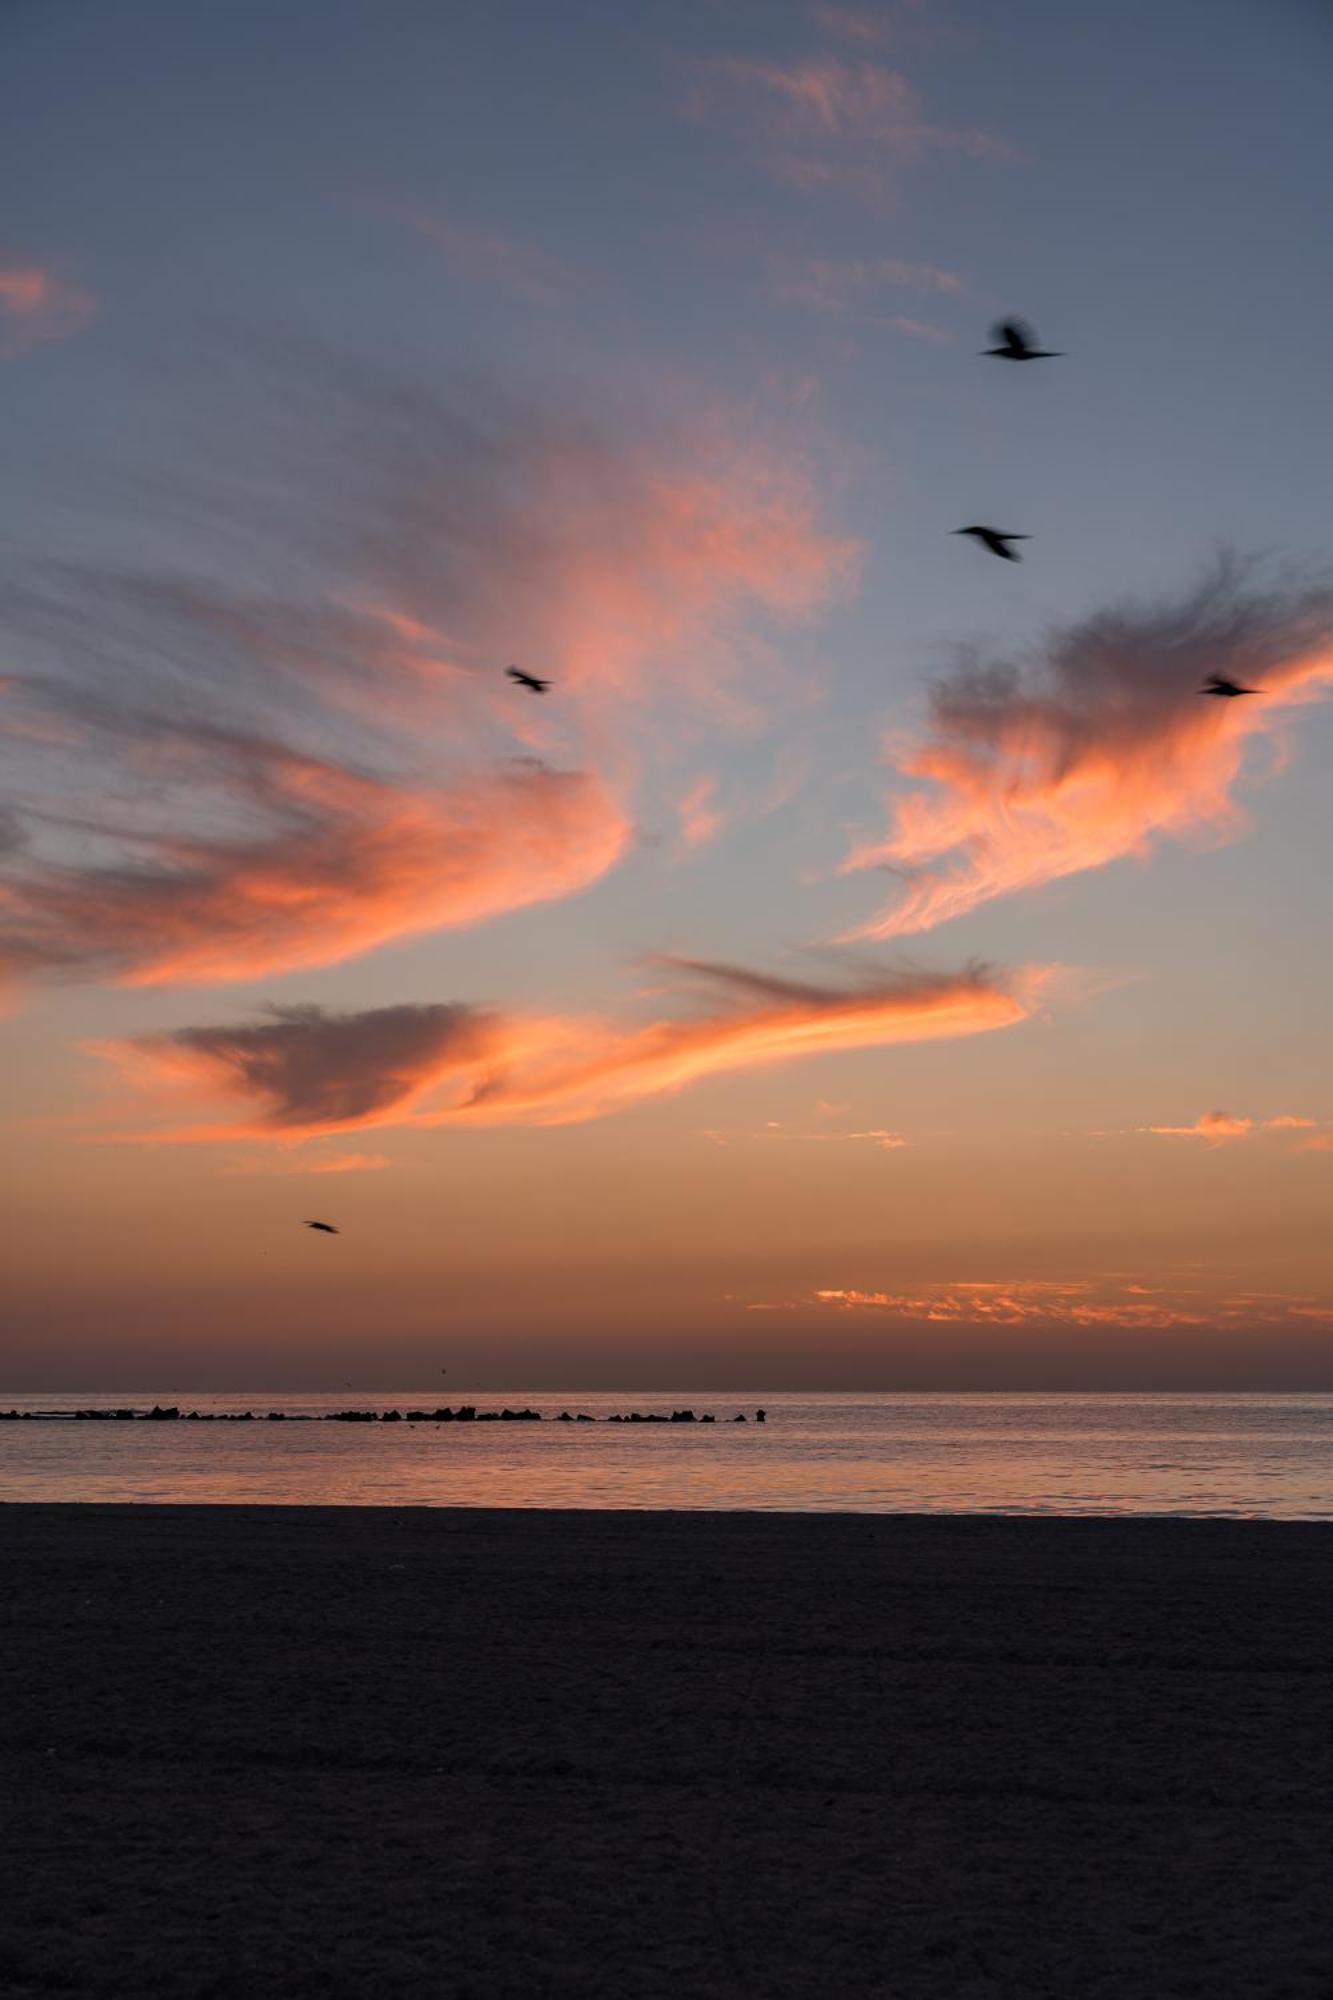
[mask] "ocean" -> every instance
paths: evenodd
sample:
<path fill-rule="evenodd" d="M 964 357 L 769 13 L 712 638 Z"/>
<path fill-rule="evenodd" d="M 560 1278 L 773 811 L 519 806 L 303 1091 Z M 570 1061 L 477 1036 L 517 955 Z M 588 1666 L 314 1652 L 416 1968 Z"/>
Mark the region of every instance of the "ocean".
<path fill-rule="evenodd" d="M 408 1410 L 444 1401 L 437 1386 L 427 1391 L 203 1394 L 188 1392 L 0 1396 L 0 1410 L 46 1411 L 162 1405 L 215 1414 L 252 1410 L 256 1423 L 0 1421 L 0 1500 L 597 1509 L 694 1509 L 1065 1515 L 1195 1515 L 1317 1520 L 1333 1518 L 1333 1394 L 962 1394 L 699 1392 L 447 1392 L 451 1405 L 540 1410 L 542 1423 L 294 1422 L 341 1409 Z M 715 1415 L 714 1424 L 562 1424 L 559 1414 L 666 1413 L 685 1408 Z"/>

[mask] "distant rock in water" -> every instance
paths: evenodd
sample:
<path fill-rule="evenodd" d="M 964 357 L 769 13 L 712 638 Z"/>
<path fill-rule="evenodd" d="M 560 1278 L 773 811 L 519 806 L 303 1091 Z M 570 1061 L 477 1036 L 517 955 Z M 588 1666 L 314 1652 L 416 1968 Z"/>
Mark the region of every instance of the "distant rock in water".
<path fill-rule="evenodd" d="M 483 1410 L 467 1404 L 457 1407 L 412 1408 L 404 1412 L 394 1408 L 382 1410 L 349 1408 L 317 1412 L 272 1409 L 262 1414 L 268 1422 L 400 1423 L 505 1422 L 543 1422 L 543 1412 L 530 1407 Z M 154 1404 L 151 1409 L 111 1408 L 0 1410 L 0 1422 L 37 1421 L 41 1422 L 140 1421 L 252 1422 L 256 1414 L 251 1411 L 190 1410 L 183 1413 L 179 1407 Z M 583 1411 L 562 1410 L 555 1422 L 586 1424 L 598 1422 L 639 1425 L 715 1424 L 718 1420 L 713 1412 L 698 1414 L 690 1407 L 669 1412 L 615 1412 L 602 1419 Z M 764 1423 L 767 1413 L 761 1409 L 755 1411 L 755 1422 Z M 744 1413 L 732 1417 L 732 1423 L 747 1423 Z"/>

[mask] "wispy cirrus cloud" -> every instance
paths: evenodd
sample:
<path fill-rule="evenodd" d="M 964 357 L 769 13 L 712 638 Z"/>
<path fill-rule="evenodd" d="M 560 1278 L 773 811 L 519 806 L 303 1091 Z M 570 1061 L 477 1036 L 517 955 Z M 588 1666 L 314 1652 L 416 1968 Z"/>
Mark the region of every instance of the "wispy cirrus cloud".
<path fill-rule="evenodd" d="M 1202 1140 L 1215 1145 L 1276 1131 L 1312 1130 L 1319 1122 L 1310 1117 L 1288 1114 L 1261 1120 L 1220 1111 L 1202 1113 L 1193 1123 L 1178 1125 L 1153 1125 L 1145 1129 L 1152 1135 Z"/>
<path fill-rule="evenodd" d="M 241 1121 L 170 1128 L 153 1136 L 175 1139 L 296 1138 L 383 1125 L 560 1124 L 602 1116 L 713 1076 L 832 1052 L 975 1034 L 1015 1025 L 1030 1016 L 1042 990 L 1042 975 L 1035 969 L 1004 979 L 979 967 L 955 975 L 889 974 L 870 968 L 834 987 L 793 981 L 726 965 L 676 960 L 662 962 L 696 1000 L 694 1014 L 675 1014 L 635 1027 L 593 1018 L 510 1014 L 454 1003 L 333 1014 L 313 1007 L 271 1009 L 266 1020 L 235 1026 L 187 1028 L 171 1034 L 93 1045 L 93 1052 L 112 1060 L 149 1101 L 241 1105 Z"/>
<path fill-rule="evenodd" d="M 816 4 L 810 10 L 810 17 L 818 27 L 834 38 L 863 49 L 884 47 L 892 38 L 892 23 L 886 12 L 829 4 Z"/>
<path fill-rule="evenodd" d="M 803 257 L 774 253 L 766 259 L 765 276 L 768 293 L 776 302 L 836 316 L 855 310 L 879 319 L 886 316 L 874 310 L 883 293 L 903 290 L 926 295 L 959 296 L 965 289 L 964 280 L 954 272 L 929 264 L 894 258 L 851 258 Z"/>
<path fill-rule="evenodd" d="M 702 774 L 680 799 L 677 806 L 682 844 L 686 849 L 695 849 L 711 844 L 727 826 L 728 812 L 717 802 L 717 778 L 711 774 Z"/>
<path fill-rule="evenodd" d="M 562 260 L 538 245 L 522 241 L 499 230 L 464 221 L 442 208 L 378 200 L 363 200 L 358 204 L 386 221 L 408 229 L 432 244 L 451 268 L 462 278 L 507 294 L 529 304 L 551 305 L 563 296 L 574 283 L 574 274 Z"/>
<path fill-rule="evenodd" d="M 1289 710 L 1322 698 L 1333 685 L 1333 589 L 1293 585 L 1261 590 L 1241 566 L 1225 560 L 1187 598 L 1160 606 L 1108 610 L 1055 634 L 1023 667 L 968 659 L 934 687 L 925 736 L 893 738 L 886 758 L 898 775 L 925 787 L 896 796 L 888 836 L 859 842 L 843 862 L 843 872 L 882 867 L 904 879 L 903 893 L 849 936 L 885 938 L 926 931 L 992 900 L 1132 856 L 1145 859 L 1165 836 L 1217 843 L 1233 838 L 1247 823 L 1232 793 L 1242 778 L 1257 782 L 1283 766 Z M 1201 682 L 1212 673 L 1258 687 L 1258 696 L 1222 700 L 1200 697 Z M 1246 765 L 1252 740 L 1267 750 L 1266 771 Z"/>
<path fill-rule="evenodd" d="M 438 929 L 469 926 L 506 911 L 569 895 L 603 875 L 625 851 L 630 825 L 612 798 L 591 775 L 531 765 L 502 769 L 434 791 L 370 777 L 341 764 L 296 755 L 275 744 L 248 742 L 229 766 L 221 745 L 184 734 L 157 744 L 148 765 L 163 783 L 170 767 L 174 795 L 189 789 L 192 772 L 200 783 L 225 786 L 230 806 L 251 806 L 265 830 L 231 838 L 165 829 L 133 833 L 125 857 L 105 864 L 64 863 L 18 855 L 6 872 L 0 911 L 0 965 L 13 976 L 110 977 L 126 985 L 218 983 L 336 962 L 395 939 Z M 94 831 L 111 836 L 106 819 Z"/>
<path fill-rule="evenodd" d="M 265 476 L 196 503 L 195 514 L 226 529 L 220 574 L 133 573 L 51 566 L 0 588 L 11 657 L 26 664 L 0 691 L 0 756 L 15 822 L 0 854 L 0 968 L 11 977 L 111 978 L 125 983 L 218 982 L 334 962 L 400 937 L 472 923 L 585 888 L 615 865 L 631 841 L 634 790 L 644 769 L 694 733 L 752 725 L 787 683 L 773 636 L 851 580 L 856 549 L 823 529 L 800 470 L 739 430 L 617 436 L 579 415 L 531 408 L 474 379 L 439 398 L 302 356 L 288 411 L 275 387 Z M 229 579 L 238 562 L 271 570 L 276 549 L 306 592 L 264 596 Z M 502 678 L 502 664 L 516 656 L 556 679 L 556 699 L 537 703 Z"/>
<path fill-rule="evenodd" d="M 389 1168 L 393 1164 L 388 1156 L 381 1154 L 351 1153 L 344 1154 L 269 1156 L 237 1160 L 219 1169 L 221 1174 L 228 1177 L 271 1176 L 320 1176 L 379 1171 Z"/>
<path fill-rule="evenodd" d="M 92 294 L 63 275 L 56 266 L 29 261 L 9 260 L 0 255 L 0 358 L 12 358 L 41 343 L 64 340 L 83 330 L 96 315 L 97 302 Z"/>
<path fill-rule="evenodd" d="M 894 314 L 888 322 L 892 329 L 908 337 L 934 344 L 949 344 L 954 338 L 948 331 L 932 323 L 901 314 Z"/>
<path fill-rule="evenodd" d="M 932 120 L 908 78 L 863 55 L 854 58 L 822 51 L 786 62 L 747 56 L 714 56 L 694 63 L 685 113 L 699 123 L 722 123 L 747 135 L 756 160 L 770 175 L 808 194 L 830 190 L 850 193 L 877 207 L 891 201 L 902 171 L 935 154 L 961 154 L 978 159 L 1008 158 L 1010 149 L 994 135 L 978 127 L 955 127 Z"/>
<path fill-rule="evenodd" d="M 1027 1324 L 1088 1329 L 1115 1328 L 1151 1331 L 1224 1325 L 1275 1326 L 1309 1318 L 1333 1323 L 1333 1303 L 1305 1293 L 1260 1295 L 1168 1280 L 1148 1286 L 1116 1279 L 1058 1280 L 1010 1279 L 931 1284 L 900 1292 L 844 1287 L 826 1287 L 792 1299 L 747 1301 L 746 1310 L 757 1312 L 824 1312 L 870 1316 L 896 1322 L 1011 1328 Z"/>
<path fill-rule="evenodd" d="M 769 1121 L 765 1126 L 756 1131 L 727 1133 L 714 1129 L 705 1129 L 700 1135 L 717 1144 L 732 1144 L 738 1139 L 749 1141 L 787 1141 L 835 1145 L 864 1143 L 885 1151 L 904 1150 L 910 1142 L 902 1135 L 885 1128 L 812 1131 L 801 1129 L 780 1121 Z"/>

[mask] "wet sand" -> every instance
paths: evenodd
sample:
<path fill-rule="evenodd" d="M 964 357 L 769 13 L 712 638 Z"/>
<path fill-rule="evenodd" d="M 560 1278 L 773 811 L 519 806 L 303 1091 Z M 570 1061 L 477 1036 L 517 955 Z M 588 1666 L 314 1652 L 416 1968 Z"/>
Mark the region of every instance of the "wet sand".
<path fill-rule="evenodd" d="M 1333 1994 L 1332 1524 L 245 1508 L 0 1506 L 0 1993 L 169 1995 L 869 1995 L 971 2000 L 1322 1996 Z"/>

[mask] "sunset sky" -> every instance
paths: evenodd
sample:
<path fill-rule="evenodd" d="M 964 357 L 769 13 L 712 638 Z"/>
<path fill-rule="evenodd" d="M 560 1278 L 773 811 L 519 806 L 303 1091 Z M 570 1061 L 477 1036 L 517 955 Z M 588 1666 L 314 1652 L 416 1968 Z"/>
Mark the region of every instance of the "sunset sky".
<path fill-rule="evenodd" d="M 0 17 L 0 1032 L 6 1047 L 0 1389 L 418 1385 L 671 1387 L 1333 1387 L 1333 924 L 1333 565 L 1329 521 L 1333 21 L 1313 0 L 837 4 L 238 0 L 226 8 L 20 0 Z M 1019 367 L 978 354 L 1015 311 L 1062 357 Z M 1031 535 L 1016 566 L 951 533 L 976 521 Z M 1233 702 L 1198 695 L 1211 672 L 1260 690 Z M 511 661 L 553 684 L 540 698 L 504 677 Z"/>

